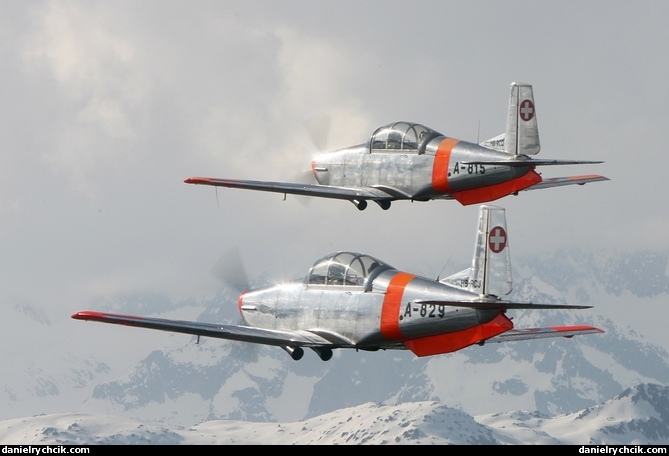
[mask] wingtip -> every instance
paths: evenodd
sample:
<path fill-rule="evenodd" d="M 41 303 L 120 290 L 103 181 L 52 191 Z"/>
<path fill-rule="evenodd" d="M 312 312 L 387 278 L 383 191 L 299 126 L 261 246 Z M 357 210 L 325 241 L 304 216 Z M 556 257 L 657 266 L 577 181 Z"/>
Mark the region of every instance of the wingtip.
<path fill-rule="evenodd" d="M 85 314 L 88 312 L 77 312 L 71 315 L 71 317 L 72 319 L 83 320 L 85 319 Z"/>
<path fill-rule="evenodd" d="M 90 311 L 80 311 L 73 314 L 71 316 L 72 319 L 81 320 L 100 319 L 104 318 L 104 314 L 100 312 Z"/>
<path fill-rule="evenodd" d="M 185 178 L 184 182 L 190 184 L 209 184 L 213 181 L 209 178 L 199 177 L 190 177 L 186 179 Z"/>

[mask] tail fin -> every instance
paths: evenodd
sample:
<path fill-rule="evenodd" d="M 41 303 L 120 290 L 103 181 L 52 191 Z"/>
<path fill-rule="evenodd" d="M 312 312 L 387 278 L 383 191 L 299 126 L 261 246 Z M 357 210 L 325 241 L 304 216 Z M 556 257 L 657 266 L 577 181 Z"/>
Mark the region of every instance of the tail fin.
<path fill-rule="evenodd" d="M 512 290 L 512 277 L 508 236 L 506 225 L 505 208 L 488 205 L 481 205 L 479 212 L 479 218 L 472 267 L 441 280 L 443 282 L 451 284 L 485 296 L 493 295 L 497 296 L 509 294 Z"/>
<path fill-rule="evenodd" d="M 536 110 L 534 102 L 532 85 L 514 82 L 511 85 L 509 104 L 509 109 L 507 121 L 507 129 L 504 144 L 504 148 L 505 152 L 515 155 L 523 154 L 534 155 L 540 151 L 540 146 L 536 114 Z"/>

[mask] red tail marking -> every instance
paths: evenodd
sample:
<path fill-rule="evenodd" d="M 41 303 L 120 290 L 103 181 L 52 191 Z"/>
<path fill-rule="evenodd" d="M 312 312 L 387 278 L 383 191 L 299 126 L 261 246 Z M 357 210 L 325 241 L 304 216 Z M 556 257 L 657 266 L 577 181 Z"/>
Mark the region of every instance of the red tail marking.
<path fill-rule="evenodd" d="M 513 328 L 513 322 L 500 312 L 492 321 L 464 330 L 452 333 L 426 337 L 405 341 L 404 344 L 408 348 L 416 355 L 420 357 L 453 352 L 507 331 Z"/>
<path fill-rule="evenodd" d="M 399 315 L 402 303 L 403 294 L 407 285 L 415 276 L 411 274 L 400 272 L 392 278 L 388 286 L 384 300 L 381 314 L 380 331 L 383 336 L 390 340 L 401 340 L 405 338 L 399 327 Z"/>
<path fill-rule="evenodd" d="M 529 170 L 525 175 L 507 182 L 470 190 L 454 192 L 451 195 L 463 205 L 478 204 L 496 200 L 502 197 L 512 194 L 541 182 L 542 180 L 541 176 L 533 170 Z"/>
<path fill-rule="evenodd" d="M 579 325 L 575 326 L 566 326 L 552 327 L 548 327 L 559 332 L 577 331 L 584 330 L 596 330 L 603 333 L 604 331 L 598 328 L 592 326 L 584 325 Z"/>
<path fill-rule="evenodd" d="M 568 177 L 568 179 L 572 180 L 576 180 L 592 178 L 599 178 L 602 176 L 592 174 L 590 175 L 571 176 Z M 547 179 L 550 180 L 552 179 Z"/>

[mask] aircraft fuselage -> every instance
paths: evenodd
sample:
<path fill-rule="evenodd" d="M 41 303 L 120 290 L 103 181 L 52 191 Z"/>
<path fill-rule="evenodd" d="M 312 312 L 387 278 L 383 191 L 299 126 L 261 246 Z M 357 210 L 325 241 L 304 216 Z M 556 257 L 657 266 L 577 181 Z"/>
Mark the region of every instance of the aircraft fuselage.
<path fill-rule="evenodd" d="M 328 339 L 342 347 L 370 350 L 396 348 L 406 348 L 404 342 L 439 335 L 461 332 L 483 326 L 499 317 L 506 319 L 498 310 L 483 310 L 439 304 L 416 303 L 415 300 L 468 301 L 477 298 L 476 294 L 450 285 L 390 269 L 383 272 L 373 279 L 372 285 L 316 285 L 303 282 L 293 282 L 241 295 L 239 301 L 240 311 L 245 322 L 251 326 L 276 330 L 296 330 L 305 329 Z M 467 346 L 479 341 L 469 336 L 463 344 Z M 510 321 L 504 330 L 512 328 Z M 457 344 L 457 349 L 462 348 L 461 344 Z"/>
<path fill-rule="evenodd" d="M 534 172 L 532 166 L 516 166 L 467 164 L 471 161 L 503 161 L 509 158 L 508 154 L 465 141 L 439 136 L 428 143 L 422 151 L 414 149 L 371 149 L 369 145 L 359 145 L 320 155 L 313 160 L 312 167 L 318 184 L 343 187 L 373 187 L 384 191 L 394 198 L 420 201 L 434 199 L 464 199 L 470 204 L 491 200 L 491 191 L 494 199 L 519 191 L 541 181 L 540 176 Z"/>

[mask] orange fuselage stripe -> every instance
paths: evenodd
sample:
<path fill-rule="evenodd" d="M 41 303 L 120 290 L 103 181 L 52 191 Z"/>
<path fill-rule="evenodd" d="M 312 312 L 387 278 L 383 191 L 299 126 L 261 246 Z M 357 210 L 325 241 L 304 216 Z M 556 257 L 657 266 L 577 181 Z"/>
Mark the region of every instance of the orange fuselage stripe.
<path fill-rule="evenodd" d="M 381 314 L 380 330 L 382 335 L 389 340 L 402 340 L 406 338 L 399 329 L 399 315 L 402 303 L 403 295 L 407 284 L 416 276 L 411 274 L 400 272 L 391 279 L 384 299 Z"/>
<path fill-rule="evenodd" d="M 447 193 L 451 190 L 448 180 L 449 165 L 452 149 L 460 140 L 449 138 L 445 138 L 440 144 L 437 149 L 434 161 L 432 173 L 432 187 L 437 191 Z"/>

